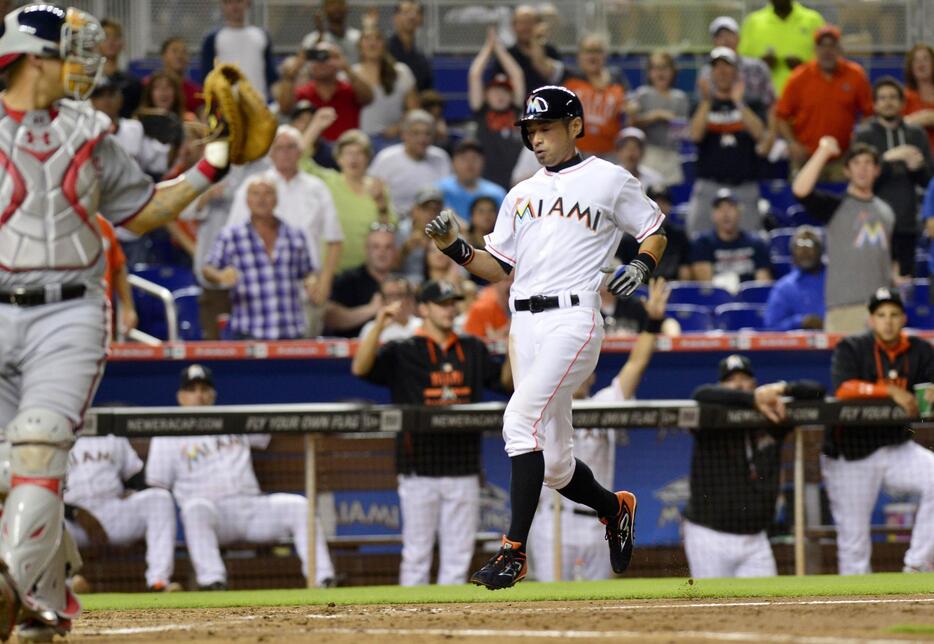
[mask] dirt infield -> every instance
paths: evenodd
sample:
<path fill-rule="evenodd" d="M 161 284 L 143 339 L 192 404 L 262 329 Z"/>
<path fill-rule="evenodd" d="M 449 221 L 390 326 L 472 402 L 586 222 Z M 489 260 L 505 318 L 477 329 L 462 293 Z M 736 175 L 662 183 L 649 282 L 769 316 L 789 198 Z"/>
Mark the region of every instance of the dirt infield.
<path fill-rule="evenodd" d="M 546 641 L 604 642 L 617 641 L 681 642 L 744 641 L 813 644 L 840 644 L 854 642 L 934 641 L 934 634 L 898 634 L 892 627 L 911 625 L 934 626 L 934 595 L 869 597 L 805 598 L 778 600 L 687 600 L 572 602 L 535 602 L 385 606 L 353 606 L 160 610 L 86 613 L 79 621 L 69 642 L 186 642 L 276 643 L 305 642 L 349 644 L 420 644 L 426 642 L 523 642 Z"/>

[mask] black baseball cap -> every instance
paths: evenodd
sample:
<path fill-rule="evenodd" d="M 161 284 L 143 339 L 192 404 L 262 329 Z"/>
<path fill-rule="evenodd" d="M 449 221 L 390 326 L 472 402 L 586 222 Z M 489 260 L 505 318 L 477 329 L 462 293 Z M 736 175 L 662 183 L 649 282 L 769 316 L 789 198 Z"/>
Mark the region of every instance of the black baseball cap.
<path fill-rule="evenodd" d="M 182 370 L 180 377 L 180 389 L 185 389 L 196 383 L 203 383 L 212 388 L 215 388 L 212 371 L 207 367 L 199 364 L 192 364 Z"/>
<path fill-rule="evenodd" d="M 290 114 L 290 118 L 294 119 L 307 112 L 313 114 L 316 110 L 316 106 L 309 100 L 303 99 L 296 102 Z"/>
<path fill-rule="evenodd" d="M 417 295 L 417 302 L 424 303 L 430 302 L 440 304 L 455 300 L 463 300 L 464 296 L 458 292 L 454 285 L 449 282 L 443 281 L 428 280 L 422 284 Z"/>
<path fill-rule="evenodd" d="M 738 204 L 738 201 L 732 190 L 728 188 L 720 188 L 715 195 L 711 203 L 712 207 L 717 207 L 722 201 L 728 201 L 734 204 Z"/>
<path fill-rule="evenodd" d="M 755 377 L 752 368 L 751 361 L 745 356 L 737 354 L 732 354 L 723 359 L 719 364 L 719 381 L 722 382 L 726 380 L 735 373 L 739 372 L 747 374 L 751 377 Z"/>
<path fill-rule="evenodd" d="M 883 304 L 889 303 L 898 306 L 905 313 L 905 309 L 899 290 L 886 287 L 881 287 L 874 292 L 869 301 L 868 306 L 870 313 L 874 313 L 877 308 Z"/>
<path fill-rule="evenodd" d="M 452 157 L 456 156 L 464 152 L 473 151 L 481 155 L 485 154 L 484 149 L 480 142 L 474 139 L 463 139 L 454 148 L 452 152 Z"/>
<path fill-rule="evenodd" d="M 665 185 L 653 185 L 646 188 L 646 193 L 649 198 L 653 200 L 664 199 L 670 202 L 674 201 L 672 193 L 669 187 Z"/>

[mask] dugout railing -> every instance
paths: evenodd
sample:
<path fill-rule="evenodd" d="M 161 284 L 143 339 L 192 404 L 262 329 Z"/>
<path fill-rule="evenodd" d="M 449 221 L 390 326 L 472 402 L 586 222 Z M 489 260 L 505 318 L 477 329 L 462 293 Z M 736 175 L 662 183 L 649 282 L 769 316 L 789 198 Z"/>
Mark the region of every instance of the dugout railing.
<path fill-rule="evenodd" d="M 87 435 L 113 434 L 130 438 L 191 435 L 264 433 L 293 436 L 289 447 L 305 453 L 289 455 L 293 473 L 304 470 L 304 493 L 308 504 L 309 570 L 315 567 L 315 526 L 318 495 L 323 472 L 343 469 L 343 481 L 357 479 L 361 486 L 377 485 L 385 489 L 392 486 L 394 463 L 385 441 L 401 431 L 483 432 L 495 442 L 502 423 L 503 403 L 492 403 L 431 408 L 344 404 L 236 405 L 205 407 L 124 407 L 94 408 L 89 412 L 84 431 Z M 821 543 L 832 539 L 836 532 L 827 518 L 826 501 L 821 498 L 818 457 L 822 427 L 829 425 L 862 426 L 903 425 L 911 421 L 920 444 L 934 448 L 932 425 L 907 418 L 903 410 L 887 401 L 828 401 L 787 403 L 787 424 L 795 428 L 786 442 L 783 459 L 782 490 L 792 498 L 784 512 L 791 529 L 777 542 L 791 542 L 794 574 L 824 572 L 833 565 L 819 554 Z M 767 422 L 754 410 L 701 405 L 689 400 L 637 401 L 614 404 L 574 401 L 574 428 L 653 430 L 660 436 L 668 431 L 760 428 Z M 361 547 L 400 543 L 400 536 L 383 534 L 363 535 L 332 535 L 327 539 L 331 547 Z M 554 512 L 553 534 L 555 578 L 561 578 L 562 538 L 560 512 Z M 875 524 L 872 532 L 901 541 L 910 529 L 910 519 L 893 525 Z M 378 454 L 348 450 L 344 455 L 338 446 L 343 441 L 374 441 L 382 447 Z M 494 530 L 481 530 L 477 536 L 478 546 L 494 546 L 499 534 Z M 379 483 L 367 483 L 362 480 L 369 475 L 379 476 Z M 691 444 L 682 440 L 674 449 L 686 451 Z"/>

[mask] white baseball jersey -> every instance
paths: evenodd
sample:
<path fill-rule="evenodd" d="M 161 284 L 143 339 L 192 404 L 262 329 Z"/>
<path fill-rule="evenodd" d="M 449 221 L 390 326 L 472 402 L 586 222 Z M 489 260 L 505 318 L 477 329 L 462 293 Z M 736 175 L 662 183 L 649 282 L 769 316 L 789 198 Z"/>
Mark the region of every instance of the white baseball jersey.
<path fill-rule="evenodd" d="M 599 270 L 614 256 L 624 231 L 640 242 L 660 228 L 665 217 L 656 204 L 646 196 L 638 180 L 621 167 L 596 157 L 592 157 L 555 173 L 542 168 L 536 174 L 512 188 L 501 206 L 493 232 L 485 237 L 485 249 L 498 259 L 514 267 L 511 297 L 524 299 L 537 294 L 555 295 L 561 292 L 577 293 L 598 290 L 605 275 Z"/>
<path fill-rule="evenodd" d="M 219 435 L 215 436 L 159 437 L 152 438 L 146 468 L 146 480 L 148 485 L 171 489 L 180 505 L 193 498 L 219 499 L 237 496 L 253 496 L 261 493 L 252 465 L 251 448 L 266 449 L 270 440 L 270 435 Z"/>
<path fill-rule="evenodd" d="M 124 482 L 143 469 L 143 462 L 126 438 L 108 435 L 93 437 L 82 437 L 77 440 L 69 455 L 69 460 L 66 487 L 64 493 L 65 502 L 74 505 L 80 505 L 108 498 L 120 498 L 124 492 Z"/>

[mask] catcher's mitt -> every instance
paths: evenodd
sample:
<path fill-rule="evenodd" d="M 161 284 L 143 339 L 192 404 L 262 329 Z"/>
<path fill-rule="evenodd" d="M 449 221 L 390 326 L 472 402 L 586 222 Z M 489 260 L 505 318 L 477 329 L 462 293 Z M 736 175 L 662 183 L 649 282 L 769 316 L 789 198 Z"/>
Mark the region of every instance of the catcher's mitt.
<path fill-rule="evenodd" d="M 226 137 L 229 141 L 229 157 L 232 164 L 244 164 L 264 156 L 271 145 L 277 128 L 277 121 L 261 97 L 236 65 L 224 63 L 216 66 L 206 77 L 204 84 L 205 109 L 211 129 L 210 138 Z"/>

